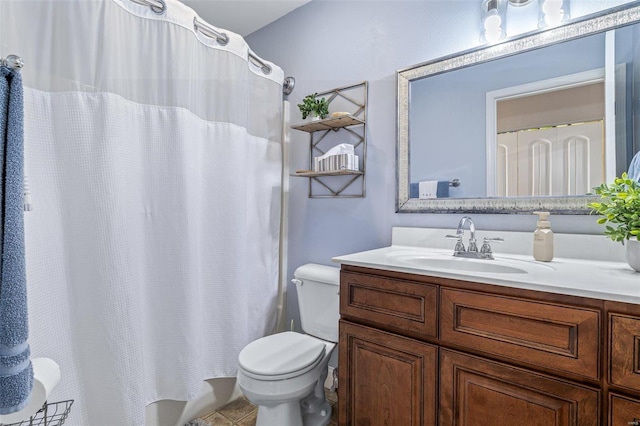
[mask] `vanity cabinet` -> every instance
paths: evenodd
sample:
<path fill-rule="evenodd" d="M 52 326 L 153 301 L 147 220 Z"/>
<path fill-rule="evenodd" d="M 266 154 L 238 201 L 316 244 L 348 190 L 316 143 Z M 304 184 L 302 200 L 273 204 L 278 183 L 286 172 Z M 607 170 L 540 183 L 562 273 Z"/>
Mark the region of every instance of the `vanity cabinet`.
<path fill-rule="evenodd" d="M 339 416 L 340 425 L 423 425 L 427 426 L 570 425 L 625 426 L 640 418 L 640 306 L 616 302 L 435 277 L 367 268 L 342 264 L 340 285 Z"/>

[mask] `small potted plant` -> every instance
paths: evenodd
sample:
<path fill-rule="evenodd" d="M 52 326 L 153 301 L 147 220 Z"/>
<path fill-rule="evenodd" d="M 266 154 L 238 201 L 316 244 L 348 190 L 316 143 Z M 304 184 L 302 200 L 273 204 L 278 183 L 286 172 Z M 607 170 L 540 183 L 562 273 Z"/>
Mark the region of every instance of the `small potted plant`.
<path fill-rule="evenodd" d="M 595 193 L 602 198 L 602 202 L 593 202 L 588 205 L 594 212 L 603 216 L 597 220 L 600 225 L 608 222 L 614 226 L 606 225 L 604 233 L 612 240 L 625 244 L 626 259 L 630 266 L 640 273 L 640 243 L 637 238 L 640 233 L 640 183 L 629 178 L 625 172 L 620 177 L 616 177 L 611 184 L 604 184 L 594 188 Z"/>
<path fill-rule="evenodd" d="M 315 120 L 319 119 L 323 119 L 327 117 L 329 113 L 329 109 L 328 108 L 329 104 L 324 97 L 321 99 L 317 99 L 318 93 L 312 94 L 304 97 L 302 103 L 297 105 L 302 113 L 302 119 L 307 119 L 308 116 Z"/>

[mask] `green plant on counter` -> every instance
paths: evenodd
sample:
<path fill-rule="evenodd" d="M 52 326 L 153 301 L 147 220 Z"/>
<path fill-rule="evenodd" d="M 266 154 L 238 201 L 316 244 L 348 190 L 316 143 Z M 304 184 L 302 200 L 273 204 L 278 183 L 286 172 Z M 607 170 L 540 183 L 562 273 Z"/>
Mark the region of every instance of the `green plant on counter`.
<path fill-rule="evenodd" d="M 594 188 L 595 193 L 601 197 L 602 201 L 590 203 L 587 206 L 593 209 L 592 213 L 596 213 L 603 216 L 596 221 L 600 224 L 604 224 L 608 222 L 618 226 L 613 226 L 607 225 L 604 232 L 611 240 L 623 243 L 633 237 L 637 238 L 640 233 L 640 185 L 637 181 L 630 179 L 626 173 L 623 173 L 621 177 L 616 177 L 612 184 L 604 184 Z"/>
<path fill-rule="evenodd" d="M 327 117 L 329 113 L 329 109 L 328 108 L 329 104 L 324 97 L 321 99 L 317 99 L 318 94 L 314 93 L 313 95 L 308 95 L 303 99 L 302 103 L 297 105 L 302 113 L 302 118 L 305 119 L 309 116 L 315 115 L 323 119 Z"/>

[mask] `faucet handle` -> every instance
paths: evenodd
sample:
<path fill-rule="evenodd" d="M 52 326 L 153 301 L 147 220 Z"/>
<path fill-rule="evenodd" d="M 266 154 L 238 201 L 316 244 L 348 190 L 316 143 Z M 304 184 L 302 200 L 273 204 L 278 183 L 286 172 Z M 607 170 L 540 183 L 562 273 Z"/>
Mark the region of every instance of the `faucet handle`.
<path fill-rule="evenodd" d="M 463 243 L 462 237 L 464 236 L 461 234 L 459 235 L 446 235 L 445 238 L 449 239 L 453 239 L 457 240 L 454 250 L 454 252 L 458 253 L 466 251 Z"/>
<path fill-rule="evenodd" d="M 492 242 L 504 242 L 504 238 L 497 237 L 493 238 L 485 237 L 483 240 L 483 244 L 480 251 L 480 252 L 482 256 L 488 259 L 493 259 L 493 255 L 492 250 L 490 244 Z"/>
<path fill-rule="evenodd" d="M 486 243 L 492 242 L 496 242 L 501 243 L 499 242 L 504 242 L 504 239 L 500 237 L 484 237 L 483 242 Z"/>

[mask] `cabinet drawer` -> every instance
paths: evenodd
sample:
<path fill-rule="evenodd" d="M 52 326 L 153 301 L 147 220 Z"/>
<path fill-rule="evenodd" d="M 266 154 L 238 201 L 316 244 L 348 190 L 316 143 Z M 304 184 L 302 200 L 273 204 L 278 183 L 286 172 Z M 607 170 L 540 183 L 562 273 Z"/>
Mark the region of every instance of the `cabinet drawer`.
<path fill-rule="evenodd" d="M 382 277 L 346 272 L 342 271 L 341 275 L 340 302 L 340 312 L 342 317 L 362 320 L 367 323 L 379 325 L 383 329 L 396 331 L 405 335 L 420 337 L 436 337 L 437 331 L 437 286 L 409 281 L 403 281 Z"/>
<path fill-rule="evenodd" d="M 563 371 L 593 379 L 599 379 L 599 369 L 600 315 L 599 310 L 553 304 L 497 295 L 490 295 L 467 291 L 442 288 L 441 293 L 441 303 L 440 334 L 441 340 L 540 367 Z"/>
<path fill-rule="evenodd" d="M 609 318 L 610 342 L 609 346 L 610 350 L 610 382 L 613 384 L 626 387 L 635 390 L 640 391 L 640 318 L 636 317 L 619 314 L 610 314 Z"/>
<path fill-rule="evenodd" d="M 608 426 L 623 426 L 632 425 L 635 420 L 640 424 L 640 400 L 634 399 L 624 396 L 611 393 L 609 395 L 609 415 Z"/>

